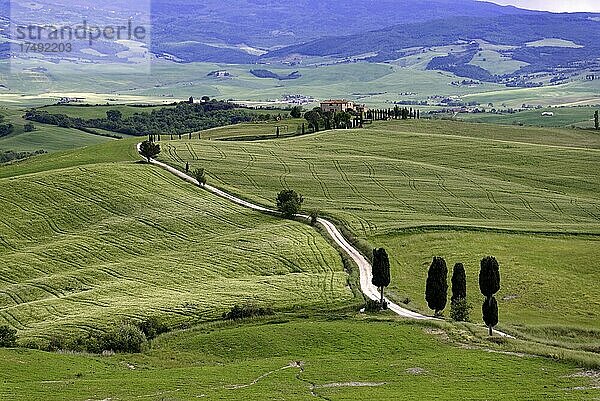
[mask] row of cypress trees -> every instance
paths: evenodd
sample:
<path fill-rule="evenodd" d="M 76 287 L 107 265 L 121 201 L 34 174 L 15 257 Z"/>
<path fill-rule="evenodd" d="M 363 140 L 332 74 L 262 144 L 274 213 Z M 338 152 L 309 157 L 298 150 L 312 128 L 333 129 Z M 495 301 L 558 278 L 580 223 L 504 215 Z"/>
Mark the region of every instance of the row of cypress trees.
<path fill-rule="evenodd" d="M 480 264 L 479 283 L 480 290 L 485 299 L 482 305 L 483 320 L 488 328 L 490 337 L 493 333 L 492 329 L 498 324 L 498 304 L 494 296 L 500 290 L 500 280 L 499 265 L 496 259 L 490 255 L 481 260 Z M 428 271 L 425 294 L 425 298 L 430 309 L 434 310 L 436 316 L 440 316 L 447 304 L 447 297 L 448 285 L 447 280 L 448 270 L 445 259 L 441 257 L 434 257 Z M 467 300 L 466 273 L 463 263 L 456 263 L 453 269 L 452 279 L 451 316 L 455 321 L 468 321 L 469 307 Z"/>

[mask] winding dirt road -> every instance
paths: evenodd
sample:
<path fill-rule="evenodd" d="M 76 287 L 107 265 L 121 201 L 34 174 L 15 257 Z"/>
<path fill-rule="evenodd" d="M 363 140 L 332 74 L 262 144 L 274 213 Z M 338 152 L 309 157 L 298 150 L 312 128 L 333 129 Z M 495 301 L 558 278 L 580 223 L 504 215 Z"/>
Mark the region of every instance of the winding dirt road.
<path fill-rule="evenodd" d="M 335 243 L 356 263 L 359 268 L 360 274 L 360 282 L 361 290 L 366 297 L 373 300 L 380 300 L 380 295 L 377 288 L 371 283 L 372 277 L 372 267 L 369 261 L 354 247 L 349 243 L 333 223 L 328 220 L 318 217 L 318 221 L 326 230 Z M 257 211 L 274 215 L 282 215 L 279 211 L 257 205 L 239 198 L 226 192 L 207 184 L 203 188 L 210 192 L 244 207 Z M 385 298 L 388 303 L 388 308 L 399 316 L 412 319 L 423 320 L 433 320 L 437 318 L 420 314 L 402 307 Z M 151 158 L 150 163 L 160 167 L 168 171 L 184 180 L 199 187 L 198 181 L 192 177 L 166 164 Z M 494 333 L 502 337 L 513 338 L 515 337 L 498 330 L 494 330 Z M 303 219 L 310 220 L 309 215 L 298 214 L 295 216 Z M 138 143 L 137 148 L 139 154 L 141 143 Z"/>
<path fill-rule="evenodd" d="M 369 298 L 373 300 L 379 300 L 380 295 L 377 288 L 371 283 L 372 275 L 372 267 L 368 260 L 355 248 L 348 242 L 333 223 L 323 218 L 318 218 L 318 221 L 326 230 L 335 243 L 356 263 L 360 271 L 360 281 L 361 291 Z M 279 211 L 263 207 L 244 200 L 212 186 L 207 183 L 203 188 L 208 191 L 221 197 L 229 200 L 237 204 L 253 210 L 274 215 L 281 215 Z M 401 317 L 424 320 L 434 318 L 417 313 L 404 308 L 386 299 L 389 309 Z M 150 163 L 160 167 L 181 178 L 195 185 L 199 185 L 198 181 L 192 177 L 166 164 L 151 158 Z M 302 214 L 295 215 L 303 219 L 310 220 L 309 216 Z M 138 153 L 141 144 L 137 144 Z"/>

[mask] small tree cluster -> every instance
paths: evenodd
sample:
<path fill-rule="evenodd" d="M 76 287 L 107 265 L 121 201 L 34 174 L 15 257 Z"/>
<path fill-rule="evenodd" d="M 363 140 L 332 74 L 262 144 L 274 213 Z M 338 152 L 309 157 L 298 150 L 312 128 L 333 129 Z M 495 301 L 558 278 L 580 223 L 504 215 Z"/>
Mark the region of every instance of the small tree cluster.
<path fill-rule="evenodd" d="M 150 159 L 154 158 L 155 157 L 161 152 L 160 145 L 155 143 L 148 140 L 147 141 L 143 141 L 140 146 L 140 154 L 147 159 L 148 163 L 150 163 Z"/>
<path fill-rule="evenodd" d="M 322 128 L 326 130 L 343 128 L 344 129 L 363 127 L 363 115 L 352 110 L 337 112 L 324 111 L 319 107 L 315 107 L 315 108 L 305 113 L 304 117 L 307 121 L 310 129 L 312 127 L 313 132 L 317 132 Z"/>
<path fill-rule="evenodd" d="M 298 194 L 294 190 L 288 189 L 289 190 L 284 190 L 279 193 L 276 199 L 277 208 L 282 214 L 286 218 L 291 218 L 301 210 L 301 207 L 304 200 L 302 195 Z"/>
<path fill-rule="evenodd" d="M 223 313 L 223 319 L 228 320 L 237 320 L 250 318 L 255 317 L 273 315 L 274 313 L 272 309 L 268 308 L 259 307 L 254 305 L 235 305 L 229 312 Z"/>
<path fill-rule="evenodd" d="M 92 333 L 72 338 L 55 336 L 50 339 L 49 343 L 45 349 L 49 351 L 69 350 L 70 351 L 96 353 L 98 354 L 107 351 L 111 352 L 138 353 L 143 351 L 148 341 L 169 330 L 168 326 L 157 317 L 150 317 L 140 322 L 136 322 L 126 321 L 116 325 L 108 331 L 104 333 Z"/>
<path fill-rule="evenodd" d="M 494 295 L 500 290 L 500 281 L 499 264 L 494 257 L 488 256 L 481 260 L 481 266 L 479 276 L 479 284 L 481 293 L 486 297 L 482 307 L 483 319 L 492 336 L 492 328 L 498 324 L 498 305 Z M 440 257 L 434 257 L 429 269 L 427 279 L 425 297 L 430 309 L 434 310 L 436 317 L 440 315 L 446 305 L 447 293 L 447 269 L 445 260 Z M 456 321 L 468 321 L 471 307 L 467 300 L 466 272 L 463 263 L 456 263 L 454 267 L 451 281 L 452 285 L 451 308 L 450 317 Z"/>
<path fill-rule="evenodd" d="M 17 331 L 9 326 L 3 325 L 0 328 L 0 347 L 15 347 L 17 339 Z"/>
<path fill-rule="evenodd" d="M 290 115 L 293 118 L 300 118 L 302 115 L 302 107 L 300 106 L 295 106 L 291 108 Z"/>

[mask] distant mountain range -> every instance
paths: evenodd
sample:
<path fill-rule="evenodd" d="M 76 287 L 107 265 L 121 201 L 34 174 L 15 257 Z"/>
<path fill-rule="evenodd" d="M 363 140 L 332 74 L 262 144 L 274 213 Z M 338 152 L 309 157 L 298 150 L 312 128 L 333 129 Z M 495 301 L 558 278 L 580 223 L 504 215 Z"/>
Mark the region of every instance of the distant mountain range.
<path fill-rule="evenodd" d="M 526 10 L 473 0 L 348 0 L 333 2 L 318 0 L 154 0 L 151 4 L 152 26 L 152 52 L 159 58 L 181 63 L 204 62 L 243 64 L 281 63 L 301 66 L 309 62 L 316 63 L 356 62 L 393 62 L 399 65 L 422 64 L 423 68 L 449 71 L 461 76 L 480 80 L 502 82 L 519 81 L 525 73 L 550 72 L 560 75 L 575 70 L 600 68 L 600 14 L 555 14 Z M 125 17 L 132 11 L 126 0 L 116 0 L 107 5 L 89 0 L 69 1 L 69 9 L 60 17 L 77 22 L 83 15 L 92 20 Z M 124 50 L 116 45 L 95 48 L 100 54 L 79 49 L 76 56 L 96 62 L 114 62 L 114 54 Z M 60 7 L 65 1 L 47 0 L 43 7 Z M 8 0 L 0 0 L 2 16 L 8 16 Z M 6 34 L 6 26 L 0 26 L 0 34 Z M 6 54 L 8 48 L 5 44 L 0 50 Z M 39 9 L 32 8 L 32 12 L 39 13 Z"/>

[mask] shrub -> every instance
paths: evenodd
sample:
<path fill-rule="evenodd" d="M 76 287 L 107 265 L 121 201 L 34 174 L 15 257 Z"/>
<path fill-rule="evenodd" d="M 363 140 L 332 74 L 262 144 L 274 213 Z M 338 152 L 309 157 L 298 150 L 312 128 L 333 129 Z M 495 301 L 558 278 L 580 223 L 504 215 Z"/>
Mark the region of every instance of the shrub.
<path fill-rule="evenodd" d="M 273 310 L 269 308 L 264 308 L 253 305 L 235 305 L 230 311 L 223 314 L 223 319 L 230 320 L 236 320 L 245 319 L 253 317 L 266 316 L 274 314 Z"/>
<path fill-rule="evenodd" d="M 142 321 L 139 325 L 140 330 L 144 333 L 145 337 L 149 340 L 153 339 L 159 335 L 163 333 L 168 332 L 169 330 L 168 326 L 156 316 L 152 316 Z"/>
<path fill-rule="evenodd" d="M 207 178 L 206 177 L 204 168 L 198 168 L 200 169 L 195 169 L 192 173 L 192 177 L 195 178 L 200 186 L 204 186 L 207 182 Z"/>
<path fill-rule="evenodd" d="M 4 325 L 0 327 L 0 347 L 15 347 L 17 339 L 17 331 L 9 326 Z"/>
<path fill-rule="evenodd" d="M 388 303 L 384 299 L 383 303 L 379 300 L 375 300 L 367 299 L 365 303 L 365 304 L 364 308 L 366 312 L 377 312 L 382 310 L 386 310 L 388 307 Z"/>
<path fill-rule="evenodd" d="M 469 321 L 469 316 L 472 306 L 468 303 L 466 298 L 457 298 L 453 300 L 452 299 L 451 304 L 450 317 L 455 321 Z"/>
<path fill-rule="evenodd" d="M 314 226 L 317 224 L 319 214 L 319 210 L 315 210 L 317 209 L 310 211 L 310 223 L 313 227 Z"/>
<path fill-rule="evenodd" d="M 118 352 L 135 353 L 141 352 L 147 340 L 145 335 L 139 327 L 130 323 L 123 323 L 118 327 L 106 333 L 102 338 L 102 346 L 103 350 Z"/>

